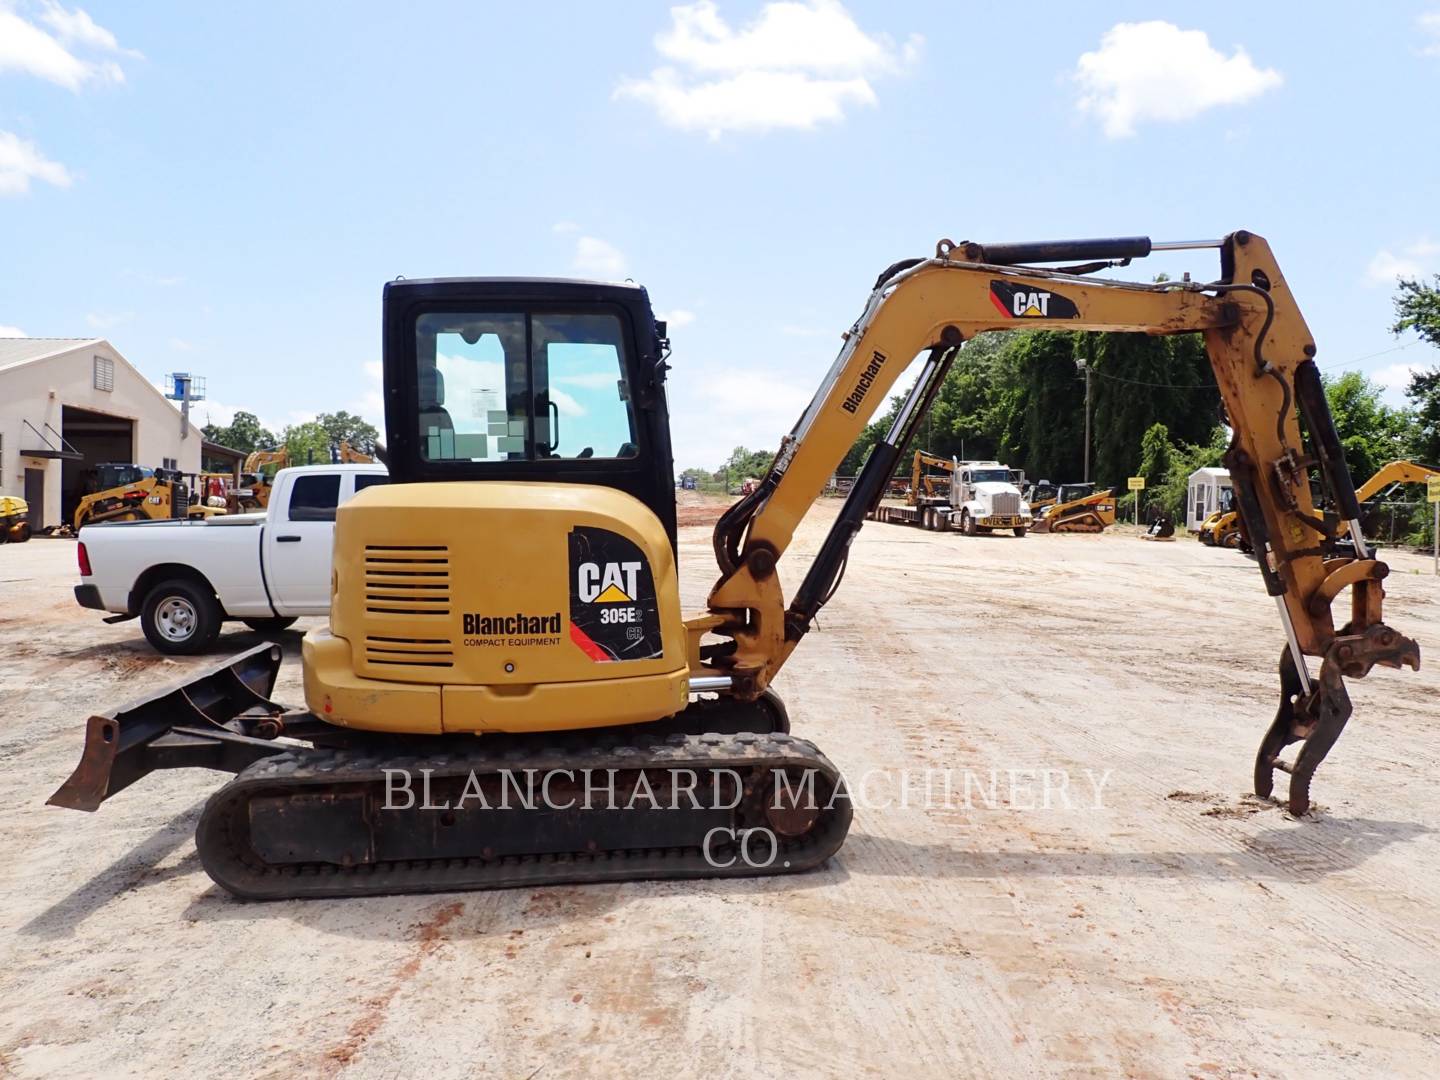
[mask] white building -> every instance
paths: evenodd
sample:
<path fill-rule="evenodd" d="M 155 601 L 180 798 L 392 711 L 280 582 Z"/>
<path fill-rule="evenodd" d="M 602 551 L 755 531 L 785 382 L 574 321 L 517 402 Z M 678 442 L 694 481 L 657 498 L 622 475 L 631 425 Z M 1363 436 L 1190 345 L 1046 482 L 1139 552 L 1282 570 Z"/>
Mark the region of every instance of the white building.
<path fill-rule="evenodd" d="M 1188 477 L 1186 529 L 1194 530 L 1216 509 L 1230 509 L 1232 483 L 1228 470 L 1223 468 L 1207 467 L 1198 469 Z"/>
<path fill-rule="evenodd" d="M 57 338 L 0 338 L 0 494 L 21 496 L 29 502 L 33 529 L 59 525 L 69 519 L 79 498 L 80 473 L 89 466 L 109 462 L 200 471 L 202 434 L 194 424 L 184 424 L 179 410 L 105 339 Z"/>

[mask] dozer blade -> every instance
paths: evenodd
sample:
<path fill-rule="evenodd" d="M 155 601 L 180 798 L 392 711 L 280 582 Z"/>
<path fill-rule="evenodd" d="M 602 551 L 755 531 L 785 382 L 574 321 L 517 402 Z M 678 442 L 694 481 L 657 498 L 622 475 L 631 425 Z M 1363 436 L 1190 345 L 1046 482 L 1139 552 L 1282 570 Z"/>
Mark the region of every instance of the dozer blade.
<path fill-rule="evenodd" d="M 80 763 L 47 803 L 76 810 L 95 811 L 101 803 L 155 769 L 196 766 L 237 773 L 261 758 L 287 750 L 286 746 L 251 734 L 279 730 L 275 721 L 286 711 L 269 700 L 281 662 L 281 647 L 267 642 L 222 662 L 200 669 L 197 673 L 116 711 L 91 716 L 87 722 L 86 739 Z"/>

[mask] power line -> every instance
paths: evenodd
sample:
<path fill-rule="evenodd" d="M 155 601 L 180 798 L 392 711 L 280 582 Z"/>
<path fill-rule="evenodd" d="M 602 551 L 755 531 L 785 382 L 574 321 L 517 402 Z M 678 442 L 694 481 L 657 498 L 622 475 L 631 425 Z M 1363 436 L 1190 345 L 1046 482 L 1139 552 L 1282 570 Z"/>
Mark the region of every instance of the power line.
<path fill-rule="evenodd" d="M 1174 384 L 1131 379 L 1107 373 L 1097 367 L 1093 371 L 1097 376 L 1117 382 L 1157 389 L 1207 389 L 1216 388 L 1217 384 L 1213 382 L 1197 384 Z M 1421 342 L 1417 341 L 1409 341 L 1391 348 L 1349 360 L 1325 365 L 1319 369 L 1325 371 L 1351 367 L 1372 359 L 1410 348 Z"/>

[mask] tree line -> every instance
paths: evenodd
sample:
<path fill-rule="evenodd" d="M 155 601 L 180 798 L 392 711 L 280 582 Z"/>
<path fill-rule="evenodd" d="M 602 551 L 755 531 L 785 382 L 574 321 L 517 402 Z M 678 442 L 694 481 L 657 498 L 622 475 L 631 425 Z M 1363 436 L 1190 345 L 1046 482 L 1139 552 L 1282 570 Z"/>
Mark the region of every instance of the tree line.
<path fill-rule="evenodd" d="M 331 451 L 344 442 L 357 451 L 373 455 L 380 438 L 378 429 L 360 417 L 343 410 L 333 413 L 320 413 L 314 420 L 285 427 L 278 436 L 264 427 L 255 414 L 237 410 L 230 424 L 223 426 L 207 423 L 202 429 L 203 437 L 207 440 L 247 454 L 260 450 L 285 449 L 291 461 L 298 463 L 322 463 L 331 461 Z"/>

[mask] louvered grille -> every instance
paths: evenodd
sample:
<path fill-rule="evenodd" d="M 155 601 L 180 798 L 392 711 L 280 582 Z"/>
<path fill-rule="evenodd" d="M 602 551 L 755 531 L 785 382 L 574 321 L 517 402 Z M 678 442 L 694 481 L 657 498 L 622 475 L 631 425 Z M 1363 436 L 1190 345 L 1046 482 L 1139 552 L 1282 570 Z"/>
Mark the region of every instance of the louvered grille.
<path fill-rule="evenodd" d="M 1015 515 L 1020 513 L 1020 495 L 1013 493 L 997 493 L 992 498 L 992 513 L 998 515 Z"/>
<path fill-rule="evenodd" d="M 370 664 L 406 667 L 448 667 L 453 666 L 454 658 L 452 642 L 447 638 L 422 638 L 375 636 L 367 635 L 365 639 L 366 659 Z"/>
<path fill-rule="evenodd" d="M 415 617 L 447 617 L 450 613 L 450 576 L 448 548 L 443 546 L 384 547 L 367 545 L 365 552 L 365 597 L 367 614 Z"/>

